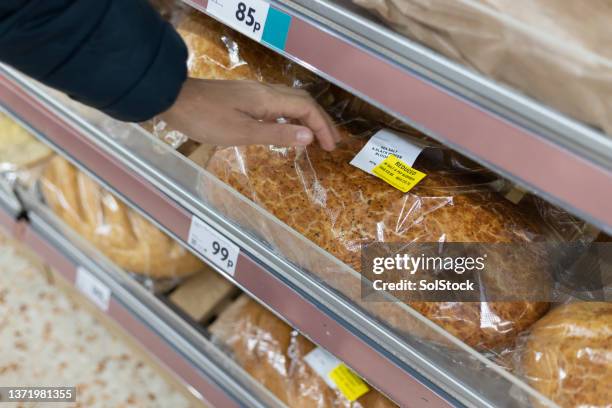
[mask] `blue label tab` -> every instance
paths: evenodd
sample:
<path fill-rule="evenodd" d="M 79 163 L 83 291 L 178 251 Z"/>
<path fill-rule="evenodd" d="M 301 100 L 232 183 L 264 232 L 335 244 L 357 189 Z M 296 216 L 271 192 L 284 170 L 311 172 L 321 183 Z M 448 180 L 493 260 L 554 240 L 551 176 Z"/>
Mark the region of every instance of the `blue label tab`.
<path fill-rule="evenodd" d="M 270 6 L 268 13 L 262 38 L 262 41 L 280 50 L 284 50 L 288 32 L 291 22 L 291 16 Z"/>

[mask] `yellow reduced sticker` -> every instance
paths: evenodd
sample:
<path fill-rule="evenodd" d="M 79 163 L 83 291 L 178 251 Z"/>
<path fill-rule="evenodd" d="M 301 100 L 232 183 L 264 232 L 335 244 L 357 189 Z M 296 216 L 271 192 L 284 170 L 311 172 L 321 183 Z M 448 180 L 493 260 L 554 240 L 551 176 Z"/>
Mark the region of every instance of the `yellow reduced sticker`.
<path fill-rule="evenodd" d="M 369 391 L 368 385 L 359 377 L 350 370 L 345 364 L 341 363 L 328 374 L 329 377 L 338 388 L 338 389 L 349 401 L 353 402 Z"/>
<path fill-rule="evenodd" d="M 411 167 L 404 162 L 393 155 L 389 155 L 388 157 L 372 169 L 372 173 L 394 187 L 405 193 L 411 189 L 423 179 L 427 175 Z"/>

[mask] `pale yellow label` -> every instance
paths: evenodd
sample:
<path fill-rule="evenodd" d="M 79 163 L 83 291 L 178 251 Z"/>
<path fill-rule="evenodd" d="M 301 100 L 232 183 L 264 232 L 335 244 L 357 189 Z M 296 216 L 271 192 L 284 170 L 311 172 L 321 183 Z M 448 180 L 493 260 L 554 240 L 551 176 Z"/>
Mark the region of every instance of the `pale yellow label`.
<path fill-rule="evenodd" d="M 359 377 L 350 370 L 345 364 L 341 363 L 328 374 L 329 377 L 336 385 L 341 393 L 351 402 L 356 400 L 369 391 L 368 385 Z"/>
<path fill-rule="evenodd" d="M 373 168 L 372 173 L 394 187 L 403 192 L 407 192 L 422 180 L 427 175 L 411 167 L 404 162 L 393 155 L 389 155 L 386 159 Z"/>

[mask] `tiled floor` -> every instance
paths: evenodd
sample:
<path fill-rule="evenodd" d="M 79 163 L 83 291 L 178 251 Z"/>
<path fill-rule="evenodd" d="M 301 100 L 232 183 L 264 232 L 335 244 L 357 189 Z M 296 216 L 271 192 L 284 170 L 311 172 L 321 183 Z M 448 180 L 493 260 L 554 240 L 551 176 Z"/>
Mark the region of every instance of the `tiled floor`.
<path fill-rule="evenodd" d="M 59 288 L 49 283 L 43 272 L 17 253 L 14 247 L 4 238 L 0 236 L 0 386 L 31 386 L 48 385 L 77 387 L 77 403 L 64 405 L 56 403 L 12 405 L 27 407 L 148 407 L 165 407 L 180 408 L 189 406 L 189 401 L 123 342 L 107 330 L 89 311 L 75 303 Z M 13 404 L 1 403 L 2 407 L 8 408 Z"/>

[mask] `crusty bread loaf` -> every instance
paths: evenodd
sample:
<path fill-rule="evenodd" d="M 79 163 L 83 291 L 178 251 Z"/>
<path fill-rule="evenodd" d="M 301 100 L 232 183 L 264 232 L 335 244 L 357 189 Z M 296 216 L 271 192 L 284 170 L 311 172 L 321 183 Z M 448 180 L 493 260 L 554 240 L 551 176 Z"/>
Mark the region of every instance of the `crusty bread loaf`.
<path fill-rule="evenodd" d="M 564 408 L 574 408 L 583 407 L 600 408 L 612 406 L 612 303 L 602 302 L 579 302 L 561 306 L 553 310 L 535 324 L 527 338 L 525 350 L 521 359 L 523 372 L 531 385 L 545 396 Z"/>
<path fill-rule="evenodd" d="M 40 184 L 46 203 L 60 218 L 118 265 L 128 271 L 157 278 L 179 277 L 194 273 L 203 268 L 200 260 L 96 183 L 58 155 L 48 163 L 40 180 Z"/>
<path fill-rule="evenodd" d="M 178 31 L 188 47 L 189 55 L 188 64 L 189 76 L 194 78 L 235 80 L 255 80 L 259 78 L 256 68 L 249 65 L 242 57 L 243 51 L 235 41 L 227 35 L 228 29 L 220 23 L 199 13 L 190 13 L 181 22 L 178 27 Z"/>
<path fill-rule="evenodd" d="M 252 376 L 291 408 L 324 408 L 328 407 L 359 408 L 389 408 L 397 406 L 374 389 L 370 391 L 351 404 L 341 393 L 329 387 L 324 381 L 303 359 L 316 346 L 266 309 L 246 296 L 242 296 L 220 315 L 210 328 L 213 340 L 228 348 L 238 363 Z"/>
<path fill-rule="evenodd" d="M 2 112 L 0 112 L 0 171 L 10 171 L 33 165 L 42 161 L 52 155 L 52 151 L 42 143 L 37 140 L 24 128 Z"/>
<path fill-rule="evenodd" d="M 330 104 L 335 102 L 339 99 L 345 99 L 349 103 L 349 98 L 345 92 L 334 89 L 337 95 L 327 92 L 331 86 L 328 82 L 321 79 L 317 75 L 237 32 L 198 12 L 193 12 L 184 17 L 178 25 L 177 30 L 187 45 L 189 51 L 188 68 L 190 77 L 205 79 L 234 80 L 254 80 L 266 83 L 280 84 L 309 90 L 322 104 Z M 362 111 L 366 108 L 359 106 Z M 355 98 L 350 95 L 350 100 Z"/>
<path fill-rule="evenodd" d="M 262 146 L 235 147 L 218 150 L 209 163 L 208 170 L 309 239 L 360 272 L 360 245 L 372 241 L 393 242 L 528 242 L 540 236 L 541 230 L 530 213 L 519 211 L 516 207 L 493 192 L 471 184 L 469 179 L 449 171 L 436 170 L 421 159 L 414 165 L 428 176 L 409 193 L 404 194 L 378 179 L 348 164 L 365 142 L 345 136 L 344 141 L 331 154 L 314 145 L 303 149 Z M 531 325 L 547 310 L 548 304 L 536 302 L 491 302 L 487 303 L 431 302 L 411 302 L 412 307 L 470 345 L 480 348 L 500 348 L 512 342 L 516 335 Z M 527 260 L 510 272 L 490 277 L 498 285 L 506 286 L 505 290 L 514 291 L 514 284 L 536 285 L 542 282 L 538 269 Z M 395 305 L 379 302 L 369 302 L 367 308 L 396 328 L 409 332 L 414 330 L 404 313 L 399 313 Z M 344 275 L 333 286 L 353 299 L 360 298 L 360 281 Z M 284 238 L 276 239 L 276 232 L 261 231 L 284 254 L 300 251 L 291 247 Z M 334 271 L 324 268 L 310 270 L 327 282 L 335 282 Z M 239 218 L 245 211 L 236 205 L 225 210 L 231 218 Z M 214 188 L 210 186 L 211 201 L 215 203 Z"/>

